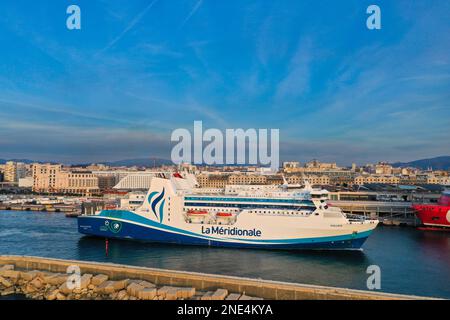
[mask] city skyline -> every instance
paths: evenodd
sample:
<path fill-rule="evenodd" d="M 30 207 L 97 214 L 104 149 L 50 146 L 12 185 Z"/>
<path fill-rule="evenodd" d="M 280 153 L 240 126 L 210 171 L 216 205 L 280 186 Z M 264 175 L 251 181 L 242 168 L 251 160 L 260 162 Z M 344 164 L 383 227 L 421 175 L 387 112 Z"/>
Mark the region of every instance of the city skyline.
<path fill-rule="evenodd" d="M 119 1 L 80 1 L 73 1 L 81 7 L 82 30 L 69 31 L 65 26 L 67 2 L 41 1 L 37 3 L 18 1 L 0 4 L 0 36 L 7 45 L 0 54 L 0 158 L 83 163 L 149 157 L 170 159 L 170 132 L 178 128 L 192 129 L 193 120 L 202 120 L 209 128 L 280 128 L 280 160 L 304 160 L 316 158 L 322 161 L 335 161 L 339 164 L 408 161 L 450 154 L 450 96 L 449 25 L 447 14 L 450 4 L 444 2 L 376 1 L 382 11 L 382 30 L 367 30 L 366 25 L 368 1 L 301 3 L 286 0 L 282 5 L 249 1 L 214 3 L 204 0 L 185 1 L 176 4 L 160 1 L 135 1 L 125 4 Z"/>

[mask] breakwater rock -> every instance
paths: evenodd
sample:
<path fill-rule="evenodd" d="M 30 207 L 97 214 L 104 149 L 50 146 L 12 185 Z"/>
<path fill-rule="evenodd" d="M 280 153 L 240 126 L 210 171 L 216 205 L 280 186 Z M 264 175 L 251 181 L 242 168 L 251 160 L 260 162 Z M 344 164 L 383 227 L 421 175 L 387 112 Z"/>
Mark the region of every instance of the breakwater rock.
<path fill-rule="evenodd" d="M 192 272 L 171 270 L 105 263 L 25 256 L 0 256 L 0 294 L 24 295 L 33 299 L 93 299 L 168 300 L 178 299 L 209 300 L 215 299 L 238 300 L 258 299 L 283 300 L 397 300 L 436 299 L 434 298 L 395 294 L 373 291 L 368 291 L 294 283 Z M 75 274 L 78 279 L 74 288 Z"/>
<path fill-rule="evenodd" d="M 33 270 L 29 271 L 16 269 L 14 265 L 9 264 L 7 265 L 0 265 L 0 293 L 2 296 L 23 294 L 26 298 L 40 300 L 188 300 L 239 300 L 259 299 L 254 297 L 250 297 L 243 294 L 230 293 L 225 289 L 218 289 L 214 291 L 203 292 L 191 287 L 158 286 L 148 281 L 133 279 L 110 280 L 108 276 L 104 274 L 90 274 L 86 273 L 75 277 L 70 274 L 56 273 L 38 270 Z"/>

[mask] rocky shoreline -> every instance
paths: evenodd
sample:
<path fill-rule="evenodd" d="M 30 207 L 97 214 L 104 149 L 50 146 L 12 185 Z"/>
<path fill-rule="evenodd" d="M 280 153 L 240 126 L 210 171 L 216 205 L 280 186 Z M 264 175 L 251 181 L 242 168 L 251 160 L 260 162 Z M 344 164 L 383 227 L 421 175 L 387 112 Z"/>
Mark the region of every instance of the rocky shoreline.
<path fill-rule="evenodd" d="M 237 293 L 230 293 L 225 289 L 218 289 L 214 291 L 201 292 L 192 287 L 181 287 L 165 286 L 159 287 L 148 281 L 132 279 L 111 280 L 107 275 L 101 274 L 82 274 L 74 289 L 69 278 L 71 275 L 67 274 L 36 270 L 29 271 L 25 270 L 16 270 L 14 264 L 0 266 L 0 296 L 23 295 L 28 299 L 39 300 L 259 300 L 260 298 L 252 297 Z"/>

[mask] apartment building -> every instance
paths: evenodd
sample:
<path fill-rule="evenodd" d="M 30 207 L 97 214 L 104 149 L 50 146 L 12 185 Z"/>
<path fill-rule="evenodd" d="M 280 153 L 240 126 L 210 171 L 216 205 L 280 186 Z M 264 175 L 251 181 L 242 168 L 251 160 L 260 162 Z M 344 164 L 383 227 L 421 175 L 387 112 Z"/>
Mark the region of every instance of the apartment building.
<path fill-rule="evenodd" d="M 18 182 L 20 178 L 24 178 L 26 177 L 29 170 L 29 165 L 20 162 L 8 161 L 4 166 L 4 181 L 7 182 Z"/>
<path fill-rule="evenodd" d="M 389 175 L 358 175 L 354 180 L 354 184 L 359 185 L 375 183 L 386 184 L 399 184 L 401 180 L 400 177 Z"/>
<path fill-rule="evenodd" d="M 330 179 L 328 176 L 324 175 L 302 175 L 304 176 L 298 175 L 291 175 L 286 178 L 286 180 L 289 184 L 296 185 L 300 185 L 304 184 L 304 181 L 307 180 L 310 184 L 315 185 L 329 185 L 330 183 Z"/>
<path fill-rule="evenodd" d="M 98 184 L 98 178 L 90 171 L 86 171 L 78 169 L 65 168 L 60 164 L 33 164 L 32 168 L 33 184 L 33 191 L 38 192 L 60 193 L 77 194 L 90 195 L 99 191 Z"/>
<path fill-rule="evenodd" d="M 225 186 L 229 184 L 228 182 L 229 174 L 204 174 L 206 173 L 196 176 L 196 178 L 200 188 L 217 188 L 221 189 L 226 187 Z"/>

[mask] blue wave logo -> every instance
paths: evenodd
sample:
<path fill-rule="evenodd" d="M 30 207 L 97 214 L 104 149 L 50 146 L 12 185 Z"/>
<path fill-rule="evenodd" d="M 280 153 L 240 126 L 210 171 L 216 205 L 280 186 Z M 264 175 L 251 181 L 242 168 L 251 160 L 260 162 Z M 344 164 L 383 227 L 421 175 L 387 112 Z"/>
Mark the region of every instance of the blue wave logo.
<path fill-rule="evenodd" d="M 164 214 L 164 209 L 165 201 L 164 197 L 165 193 L 165 188 L 160 192 L 152 192 L 148 197 L 148 201 L 151 207 L 153 213 L 160 223 L 162 223 L 163 218 Z M 158 203 L 159 205 L 158 209 L 157 210 Z"/>

